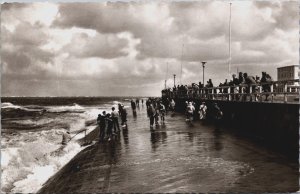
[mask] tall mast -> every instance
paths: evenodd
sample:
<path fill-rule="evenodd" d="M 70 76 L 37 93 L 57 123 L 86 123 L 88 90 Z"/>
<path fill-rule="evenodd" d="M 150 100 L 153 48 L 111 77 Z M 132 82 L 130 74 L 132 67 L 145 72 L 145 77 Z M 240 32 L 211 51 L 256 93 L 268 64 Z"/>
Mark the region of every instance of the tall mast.
<path fill-rule="evenodd" d="M 166 71 L 165 84 L 165 90 L 167 88 L 167 84 L 168 74 L 168 63 L 167 61 L 167 65 L 166 69 L 167 67 Z"/>
<path fill-rule="evenodd" d="M 230 1 L 230 7 L 229 22 L 229 60 L 228 69 L 229 79 L 231 75 L 231 7 L 232 3 Z"/>
<path fill-rule="evenodd" d="M 180 84 L 182 84 L 181 80 L 182 78 L 182 69 L 183 63 L 182 65 L 183 54 L 183 50 L 184 44 L 182 44 L 181 57 L 181 67 L 180 80 Z"/>

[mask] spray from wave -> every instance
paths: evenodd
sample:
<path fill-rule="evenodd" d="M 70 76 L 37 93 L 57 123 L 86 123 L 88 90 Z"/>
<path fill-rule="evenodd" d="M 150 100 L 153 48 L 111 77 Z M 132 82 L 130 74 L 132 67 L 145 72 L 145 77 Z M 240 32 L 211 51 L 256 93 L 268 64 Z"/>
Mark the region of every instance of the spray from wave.
<path fill-rule="evenodd" d="M 62 133 L 67 129 L 74 132 L 84 128 L 87 129 L 87 134 L 91 132 L 96 126 L 96 121 L 97 115 L 103 111 L 109 112 L 112 103 L 106 104 L 99 107 L 83 107 L 77 104 L 69 106 L 35 106 L 37 105 L 23 106 L 15 105 L 11 103 L 2 103 L 2 112 L 8 119 L 4 122 L 6 126 L 12 126 L 18 128 L 30 127 L 35 130 L 25 131 L 18 130 L 13 133 L 6 133 L 2 134 L 1 142 L 2 146 L 1 151 L 1 192 L 5 193 L 9 192 L 18 193 L 28 193 L 37 192 L 48 179 L 60 169 L 78 153 L 85 148 L 80 146 L 77 140 L 83 138 L 85 135 L 84 133 L 80 133 L 74 137 L 72 141 L 65 147 L 61 147 Z M 31 110 L 39 111 L 44 110 L 41 114 L 31 114 Z M 23 110 L 22 114 L 18 117 L 20 110 Z M 25 119 L 24 114 L 31 117 Z M 10 131 L 5 129 L 3 131 Z"/>

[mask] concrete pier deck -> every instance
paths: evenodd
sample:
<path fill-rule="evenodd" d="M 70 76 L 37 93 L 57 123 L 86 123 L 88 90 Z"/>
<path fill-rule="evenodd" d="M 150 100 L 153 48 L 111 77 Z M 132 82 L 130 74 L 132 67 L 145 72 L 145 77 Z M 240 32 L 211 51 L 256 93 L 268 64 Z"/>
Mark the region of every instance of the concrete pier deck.
<path fill-rule="evenodd" d="M 132 111 L 128 108 L 128 131 L 121 131 L 119 138 L 114 141 L 99 144 L 97 143 L 84 149 L 56 174 L 48 180 L 38 193 L 71 193 L 130 192 L 215 192 L 292 192 L 298 191 L 298 161 L 293 161 L 278 153 L 256 144 L 251 139 L 247 139 L 216 126 L 195 121 L 193 125 L 186 124 L 184 115 L 177 113 L 173 116 L 167 115 L 165 124 L 150 130 L 149 123 L 146 113 L 146 106 L 137 109 L 137 116 L 133 118 Z M 98 129 L 97 128 L 88 136 L 89 140 L 97 140 Z"/>

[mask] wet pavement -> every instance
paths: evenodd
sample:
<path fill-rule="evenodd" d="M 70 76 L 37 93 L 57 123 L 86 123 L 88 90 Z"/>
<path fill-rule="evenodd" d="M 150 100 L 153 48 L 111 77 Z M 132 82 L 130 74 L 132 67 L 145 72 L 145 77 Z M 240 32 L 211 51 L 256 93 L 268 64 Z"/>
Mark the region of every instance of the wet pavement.
<path fill-rule="evenodd" d="M 63 168 L 47 182 L 39 192 L 44 193 L 88 192 L 149 192 L 153 193 L 162 192 L 293 192 L 298 191 L 298 163 L 290 160 L 284 156 L 255 144 L 250 140 L 233 134 L 224 129 L 197 121 L 190 125 L 186 123 L 183 115 L 177 113 L 173 116 L 167 115 L 165 124 L 150 129 L 145 106 L 137 110 L 137 116 L 133 118 L 132 111 L 128 108 L 128 131 L 124 130 L 120 132 L 119 138 L 108 143 L 95 144 L 83 150 Z M 88 136 L 92 140 L 97 136 L 98 128 Z"/>

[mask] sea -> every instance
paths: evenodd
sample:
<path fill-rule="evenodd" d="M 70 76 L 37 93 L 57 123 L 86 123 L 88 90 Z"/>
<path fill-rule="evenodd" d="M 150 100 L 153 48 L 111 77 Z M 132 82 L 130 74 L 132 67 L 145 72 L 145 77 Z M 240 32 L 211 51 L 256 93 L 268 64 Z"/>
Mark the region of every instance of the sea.
<path fill-rule="evenodd" d="M 131 99 L 124 97 L 2 97 L 1 100 L 1 160 L 1 193 L 33 193 L 38 191 L 48 179 L 58 171 L 79 152 L 88 146 L 81 146 L 77 140 L 82 138 L 97 127 L 96 119 L 98 115 L 104 111 L 110 112 L 112 107 L 117 107 L 119 103 L 124 103 L 127 107 Z M 61 146 L 62 135 L 66 130 L 70 130 L 73 139 L 64 147 Z M 82 129 L 87 129 L 86 133 L 72 133 Z M 62 150 L 57 153 L 56 150 Z"/>

